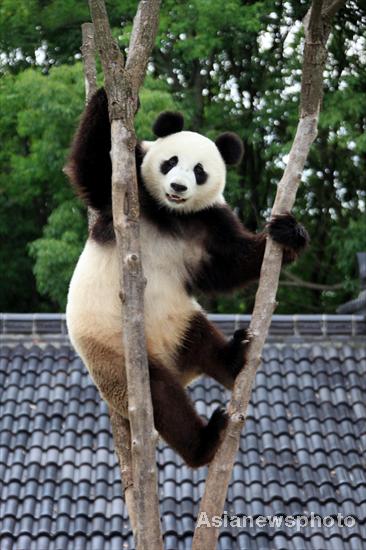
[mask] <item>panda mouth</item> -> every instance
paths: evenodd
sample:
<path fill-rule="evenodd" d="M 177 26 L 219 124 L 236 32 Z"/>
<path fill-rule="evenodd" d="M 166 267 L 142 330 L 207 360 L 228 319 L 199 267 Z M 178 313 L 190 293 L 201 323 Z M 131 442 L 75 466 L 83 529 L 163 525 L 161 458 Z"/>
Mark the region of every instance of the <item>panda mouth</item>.
<path fill-rule="evenodd" d="M 182 203 L 186 202 L 187 199 L 185 199 L 177 195 L 171 194 L 166 193 L 166 195 L 167 199 L 171 202 L 178 203 Z"/>

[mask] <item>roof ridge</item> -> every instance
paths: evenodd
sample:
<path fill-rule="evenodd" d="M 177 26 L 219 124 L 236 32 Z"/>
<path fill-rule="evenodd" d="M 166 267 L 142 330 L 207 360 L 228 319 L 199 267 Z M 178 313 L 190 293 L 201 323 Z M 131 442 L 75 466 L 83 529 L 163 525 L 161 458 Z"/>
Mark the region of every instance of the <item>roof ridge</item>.
<path fill-rule="evenodd" d="M 289 336 L 293 338 L 309 338 L 320 337 L 324 339 L 345 336 L 354 338 L 366 334 L 366 315 L 326 314 L 275 314 L 272 319 L 269 333 L 269 337 L 273 339 Z M 68 342 L 68 336 L 65 313 L 0 313 L 0 341 L 12 343 L 21 337 L 23 341 L 48 343 L 59 342 L 63 343 Z M 249 324 L 251 316 L 246 314 L 208 314 L 209 319 L 219 326 L 227 334 L 231 334 L 236 330 Z"/>

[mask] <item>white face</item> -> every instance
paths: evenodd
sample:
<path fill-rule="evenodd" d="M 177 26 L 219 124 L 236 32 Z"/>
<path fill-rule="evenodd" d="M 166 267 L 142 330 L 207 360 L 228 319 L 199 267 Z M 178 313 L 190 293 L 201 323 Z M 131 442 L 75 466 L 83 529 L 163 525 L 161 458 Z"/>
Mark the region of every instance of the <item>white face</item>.
<path fill-rule="evenodd" d="M 153 197 L 160 203 L 174 210 L 185 212 L 197 211 L 208 207 L 217 202 L 223 202 L 222 194 L 225 186 L 226 176 L 226 169 L 225 164 L 215 144 L 207 138 L 195 132 L 182 131 L 157 140 L 153 142 L 143 142 L 142 147 L 147 151 L 144 157 L 141 169 L 145 185 Z"/>

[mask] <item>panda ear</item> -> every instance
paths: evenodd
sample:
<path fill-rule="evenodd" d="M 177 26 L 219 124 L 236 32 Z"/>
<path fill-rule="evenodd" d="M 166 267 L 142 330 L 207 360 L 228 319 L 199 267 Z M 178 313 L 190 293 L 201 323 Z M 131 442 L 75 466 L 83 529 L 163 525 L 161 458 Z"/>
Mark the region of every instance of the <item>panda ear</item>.
<path fill-rule="evenodd" d="M 154 134 L 158 137 L 165 137 L 171 134 L 179 132 L 183 130 L 184 124 L 184 118 L 182 114 L 178 112 L 173 112 L 167 111 L 160 114 L 153 125 L 153 130 Z"/>
<path fill-rule="evenodd" d="M 244 151 L 244 147 L 242 141 L 237 134 L 230 132 L 225 132 L 218 136 L 215 143 L 226 165 L 237 165 L 241 161 Z"/>

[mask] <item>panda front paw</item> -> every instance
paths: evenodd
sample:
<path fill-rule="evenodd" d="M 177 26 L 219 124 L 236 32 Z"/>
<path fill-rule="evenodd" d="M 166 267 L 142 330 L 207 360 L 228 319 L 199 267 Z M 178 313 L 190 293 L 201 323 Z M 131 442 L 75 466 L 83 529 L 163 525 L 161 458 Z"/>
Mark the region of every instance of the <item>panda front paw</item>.
<path fill-rule="evenodd" d="M 234 382 L 236 378 L 240 371 L 244 368 L 245 362 L 246 353 L 248 345 L 252 337 L 252 332 L 248 329 L 240 329 L 235 331 L 232 338 L 227 342 L 225 350 L 226 357 L 225 357 L 227 369 L 229 370 L 233 381 Z"/>
<path fill-rule="evenodd" d="M 268 230 L 271 237 L 274 241 L 281 245 L 290 252 L 294 253 L 295 256 L 305 248 L 309 242 L 309 236 L 306 230 L 302 225 L 298 223 L 293 215 L 287 212 L 286 214 L 274 216 L 268 225 Z"/>
<path fill-rule="evenodd" d="M 241 342 L 244 344 L 248 344 L 251 340 L 253 338 L 253 334 L 251 330 L 249 328 L 247 329 L 240 329 L 235 331 L 233 335 L 232 340 L 236 342 Z"/>

